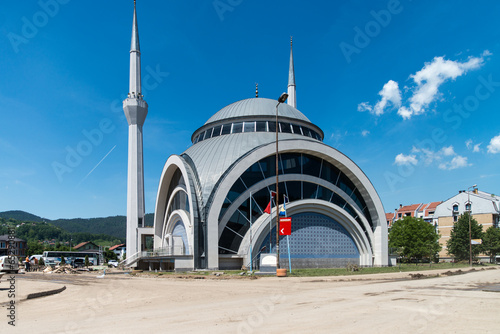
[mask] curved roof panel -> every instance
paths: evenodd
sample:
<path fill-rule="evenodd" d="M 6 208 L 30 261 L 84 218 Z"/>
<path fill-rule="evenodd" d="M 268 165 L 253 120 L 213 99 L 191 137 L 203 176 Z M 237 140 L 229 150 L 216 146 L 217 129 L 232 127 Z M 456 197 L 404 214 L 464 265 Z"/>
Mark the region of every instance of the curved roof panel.
<path fill-rule="evenodd" d="M 183 153 L 189 156 L 194 163 L 201 184 L 203 199 L 205 203 L 214 187 L 220 178 L 232 164 L 242 156 L 260 146 L 264 144 L 275 142 L 275 134 L 262 132 L 257 135 L 253 133 L 241 133 L 224 136 L 215 137 L 198 143 L 190 147 Z M 280 140 L 284 140 L 293 138 L 297 139 L 297 135 L 281 133 Z M 311 138 L 298 137 L 302 140 L 315 140 Z"/>

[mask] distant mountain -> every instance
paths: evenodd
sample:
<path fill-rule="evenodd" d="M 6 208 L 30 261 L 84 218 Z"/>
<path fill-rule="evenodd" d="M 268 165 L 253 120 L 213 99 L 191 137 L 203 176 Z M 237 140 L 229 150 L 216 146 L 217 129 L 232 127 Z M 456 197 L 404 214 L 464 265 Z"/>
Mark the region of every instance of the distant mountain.
<path fill-rule="evenodd" d="M 68 219 L 61 219 L 50 221 L 54 225 L 63 229 L 71 233 L 83 232 L 99 234 L 105 234 L 121 238 L 126 238 L 126 216 L 113 216 L 115 217 L 96 218 L 84 219 L 80 218 Z"/>
<path fill-rule="evenodd" d="M 18 210 L 14 210 L 10 211 L 0 212 L 0 217 L 3 218 L 7 219 L 11 218 L 17 220 L 22 221 L 39 222 L 48 221 L 48 220 L 30 213 Z"/>
<path fill-rule="evenodd" d="M 80 232 L 84 233 L 101 234 L 111 235 L 118 238 L 125 239 L 126 235 L 126 216 L 117 216 L 83 219 L 84 218 L 63 219 L 51 220 L 42 218 L 33 214 L 22 211 L 7 211 L 3 212 L 0 212 L 0 217 L 7 219 L 12 218 L 19 221 L 40 222 L 46 221 L 71 233 L 76 233 Z M 145 226 L 153 226 L 154 215 L 151 213 L 145 215 Z"/>

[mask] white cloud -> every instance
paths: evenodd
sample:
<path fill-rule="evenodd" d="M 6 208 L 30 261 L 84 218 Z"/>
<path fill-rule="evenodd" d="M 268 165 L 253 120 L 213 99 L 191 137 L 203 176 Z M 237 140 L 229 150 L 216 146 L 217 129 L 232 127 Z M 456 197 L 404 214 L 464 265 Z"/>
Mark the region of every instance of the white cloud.
<path fill-rule="evenodd" d="M 362 134 L 363 137 L 366 137 L 369 133 L 370 135 L 370 131 L 366 130 L 363 130 L 361 134 Z"/>
<path fill-rule="evenodd" d="M 357 109 L 359 112 L 370 111 L 371 113 L 372 109 L 372 106 L 367 102 L 363 102 L 359 104 Z"/>
<path fill-rule="evenodd" d="M 449 162 L 441 163 L 439 166 L 440 169 L 447 170 L 451 170 L 470 166 L 471 164 L 468 163 L 468 158 L 463 156 L 457 155 Z"/>
<path fill-rule="evenodd" d="M 454 80 L 458 77 L 463 75 L 469 71 L 480 68 L 484 63 L 484 57 L 492 55 L 487 49 L 478 57 L 470 57 L 467 61 L 463 62 L 444 59 L 444 57 L 436 57 L 430 62 L 426 62 L 421 70 L 409 76 L 414 82 L 408 89 L 411 95 L 406 101 L 403 101 L 401 92 L 398 82 L 390 79 L 378 94 L 382 97 L 374 106 L 367 102 L 363 102 L 358 105 L 358 111 L 368 111 L 378 116 L 382 115 L 387 111 L 394 108 L 398 109 L 397 113 L 404 119 L 409 119 L 414 115 L 419 115 L 426 112 L 430 104 L 442 96 L 439 90 L 440 86 L 447 81 Z"/>
<path fill-rule="evenodd" d="M 483 143 L 474 144 L 472 140 L 473 139 L 470 139 L 466 141 L 465 144 L 467 148 L 467 149 L 471 150 L 475 153 L 481 152 L 480 144 L 481 146 L 482 144 Z"/>
<path fill-rule="evenodd" d="M 427 166 L 431 164 L 435 161 L 437 160 L 441 160 L 441 158 L 440 154 L 428 149 L 421 149 L 414 147 L 412 149 L 412 153 L 420 153 L 423 157 L 425 165 Z"/>
<path fill-rule="evenodd" d="M 412 112 L 407 108 L 403 106 L 399 108 L 397 113 L 402 117 L 404 118 L 402 119 L 407 119 L 411 118 Z"/>
<path fill-rule="evenodd" d="M 394 163 L 399 166 L 406 165 L 411 165 L 409 164 L 417 165 L 418 161 L 415 155 L 404 155 L 402 152 L 395 157 L 395 161 Z"/>
<path fill-rule="evenodd" d="M 437 151 L 435 151 L 423 148 L 418 148 L 414 146 L 411 151 L 412 155 L 406 156 L 403 154 L 397 155 L 395 164 L 398 160 L 398 156 L 401 161 L 400 166 L 406 160 L 402 159 L 410 156 L 414 158 L 413 162 L 414 161 L 423 162 L 424 166 L 429 166 L 435 163 L 437 164 L 437 167 L 443 170 L 451 170 L 459 168 L 467 167 L 473 165 L 468 163 L 468 158 L 458 155 L 455 151 L 452 145 L 443 147 Z"/>
<path fill-rule="evenodd" d="M 470 139 L 469 139 L 465 142 L 467 149 L 471 149 L 472 147 L 473 141 Z"/>
<path fill-rule="evenodd" d="M 448 146 L 450 147 L 443 147 L 441 150 L 444 156 L 453 156 L 457 153 L 454 152 L 453 146 Z"/>
<path fill-rule="evenodd" d="M 500 134 L 494 137 L 490 140 L 490 144 L 487 146 L 488 152 L 493 154 L 500 153 Z"/>
<path fill-rule="evenodd" d="M 440 95 L 439 90 L 439 86 L 449 79 L 454 80 L 458 77 L 464 74 L 469 70 L 478 69 L 483 63 L 483 58 L 471 57 L 468 61 L 463 63 L 456 61 L 446 60 L 442 57 L 435 57 L 432 62 L 426 63 L 421 70 L 410 76 L 414 81 L 416 85 L 413 96 L 411 96 L 409 100 L 411 113 L 415 115 L 423 114 L 430 103 L 434 102 Z"/>
<path fill-rule="evenodd" d="M 494 55 L 488 50 L 485 50 L 482 54 L 483 57 L 490 56 Z"/>
<path fill-rule="evenodd" d="M 398 83 L 390 79 L 383 87 L 379 94 L 382 97 L 381 100 L 377 102 L 373 109 L 373 113 L 378 116 L 384 114 L 386 107 L 395 108 L 399 108 L 401 105 L 401 94 Z"/>

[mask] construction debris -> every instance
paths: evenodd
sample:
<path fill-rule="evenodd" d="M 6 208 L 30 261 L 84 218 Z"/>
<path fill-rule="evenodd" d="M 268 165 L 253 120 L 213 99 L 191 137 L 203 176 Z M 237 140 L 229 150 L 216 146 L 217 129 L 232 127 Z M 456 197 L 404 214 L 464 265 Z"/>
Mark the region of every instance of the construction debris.
<path fill-rule="evenodd" d="M 48 266 L 42 271 L 45 273 L 49 273 L 49 272 L 51 273 L 54 269 L 54 267 L 53 267 L 49 265 L 50 266 Z"/>
<path fill-rule="evenodd" d="M 49 274 L 55 273 L 53 274 L 77 274 L 81 273 L 71 267 L 71 265 L 56 265 L 55 267 L 49 266 L 42 272 Z"/>

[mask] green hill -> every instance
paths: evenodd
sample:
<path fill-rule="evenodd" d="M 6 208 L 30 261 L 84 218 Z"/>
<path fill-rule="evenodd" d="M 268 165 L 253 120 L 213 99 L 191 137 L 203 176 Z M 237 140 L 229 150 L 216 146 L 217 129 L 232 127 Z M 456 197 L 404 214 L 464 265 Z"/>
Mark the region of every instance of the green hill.
<path fill-rule="evenodd" d="M 116 216 L 114 217 L 96 218 L 84 219 L 80 218 L 68 219 L 60 219 L 51 221 L 52 224 L 61 228 L 71 233 L 75 233 L 79 232 L 88 233 L 105 234 L 121 238 L 126 238 L 126 216 Z"/>
<path fill-rule="evenodd" d="M 126 235 L 126 216 L 117 216 L 94 218 L 85 219 L 81 218 L 51 220 L 42 218 L 33 214 L 22 211 L 6 211 L 4 212 L 0 212 L 0 217 L 6 219 L 14 219 L 23 222 L 46 222 L 58 227 L 70 233 L 80 233 L 103 234 L 122 239 L 125 239 Z M 153 226 L 154 215 L 152 213 L 145 216 L 145 226 Z"/>
<path fill-rule="evenodd" d="M 71 233 L 63 229 L 48 222 L 25 222 L 16 220 L 12 218 L 0 218 L 0 235 L 8 233 L 8 228 L 16 226 L 15 229 L 15 236 L 21 239 L 28 241 L 28 246 L 34 242 L 36 246 L 39 241 L 44 242 L 48 245 L 60 244 L 73 245 L 86 241 L 92 241 L 98 244 L 107 245 L 113 245 L 125 242 L 125 238 L 119 238 L 105 234 L 82 232 L 75 232 Z"/>
<path fill-rule="evenodd" d="M 18 210 L 14 210 L 10 211 L 0 212 L 0 218 L 1 218 L 10 219 L 8 218 L 14 219 L 20 221 L 39 222 L 48 221 L 48 220 L 30 213 Z"/>

